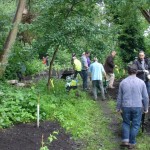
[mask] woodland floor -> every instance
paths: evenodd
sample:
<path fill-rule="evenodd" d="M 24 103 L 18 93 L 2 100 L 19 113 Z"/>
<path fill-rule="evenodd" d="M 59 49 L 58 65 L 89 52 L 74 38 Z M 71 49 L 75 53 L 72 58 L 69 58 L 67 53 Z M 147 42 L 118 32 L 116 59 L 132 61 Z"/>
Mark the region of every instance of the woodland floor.
<path fill-rule="evenodd" d="M 25 124 L 19 124 L 7 129 L 0 130 L 0 150 L 39 150 L 42 145 L 41 143 L 42 141 L 42 134 L 44 138 L 44 142 L 46 142 L 48 138 L 53 131 L 59 131 L 59 134 L 56 136 L 58 140 L 54 140 L 48 147 L 49 149 L 54 150 L 75 150 L 80 149 L 80 144 L 77 144 L 73 139 L 72 141 L 71 135 L 67 134 L 66 134 L 65 130 L 60 127 L 59 123 L 46 121 L 41 123 L 39 128 L 37 128 L 35 123 Z M 111 119 L 111 122 L 109 128 L 115 137 L 112 140 L 116 143 L 117 143 L 116 149 L 111 149 L 114 150 L 120 150 L 119 145 L 121 138 L 121 134 L 120 123 L 117 118 L 109 107 L 108 104 L 108 99 L 111 99 L 116 100 L 117 95 L 118 91 L 119 81 L 115 81 L 115 86 L 116 88 L 111 90 L 109 89 L 108 88 L 107 99 L 106 101 L 99 101 L 101 106 L 102 106 L 102 109 L 104 116 Z M 150 121 L 146 120 L 146 123 L 145 130 L 147 134 L 150 134 Z M 37 79 L 41 78 L 37 76 L 36 79 Z M 147 116 L 150 115 L 149 113 Z"/>

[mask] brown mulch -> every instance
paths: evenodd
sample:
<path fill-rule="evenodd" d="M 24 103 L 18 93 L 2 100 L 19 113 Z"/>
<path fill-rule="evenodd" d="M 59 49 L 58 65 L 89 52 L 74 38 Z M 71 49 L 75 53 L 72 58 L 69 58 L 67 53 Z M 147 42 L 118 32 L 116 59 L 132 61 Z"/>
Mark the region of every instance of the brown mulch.
<path fill-rule="evenodd" d="M 65 133 L 64 129 L 62 129 L 58 123 L 51 122 L 47 121 L 41 123 L 39 128 L 37 128 L 35 123 L 25 124 L 19 124 L 7 129 L 4 129 L 0 131 L 0 150 L 39 150 L 42 145 L 41 143 L 42 141 L 42 134 L 44 137 L 44 142 L 47 143 L 48 139 L 48 138 L 53 131 L 59 131 L 58 135 L 56 135 L 57 139 L 55 140 L 50 144 L 46 144 L 50 150 L 74 150 L 78 149 L 79 145 L 76 144 L 74 140 L 72 140 L 70 135 Z"/>

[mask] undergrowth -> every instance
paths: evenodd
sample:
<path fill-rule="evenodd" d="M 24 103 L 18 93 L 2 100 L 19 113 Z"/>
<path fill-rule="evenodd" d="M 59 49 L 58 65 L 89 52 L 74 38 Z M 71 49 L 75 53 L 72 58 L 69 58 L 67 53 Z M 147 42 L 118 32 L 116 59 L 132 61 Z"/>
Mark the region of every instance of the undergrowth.
<path fill-rule="evenodd" d="M 36 105 L 39 98 L 40 104 L 40 120 L 47 120 L 56 121 L 60 123 L 62 127 L 66 129 L 66 131 L 72 135 L 73 139 L 78 140 L 83 142 L 78 142 L 83 146 L 79 147 L 84 150 L 109 150 L 115 146 L 110 140 L 112 134 L 108 128 L 109 122 L 110 124 L 110 119 L 103 116 L 100 104 L 97 102 L 93 101 L 87 93 L 80 90 L 80 88 L 66 92 L 65 87 L 64 81 L 60 80 L 54 80 L 54 88 L 47 92 L 46 81 L 42 80 L 36 84 L 34 84 L 28 88 L 22 88 L 11 86 L 6 83 L 1 83 L 0 86 L 0 128 L 8 127 L 13 124 L 23 122 L 27 122 L 36 121 Z"/>

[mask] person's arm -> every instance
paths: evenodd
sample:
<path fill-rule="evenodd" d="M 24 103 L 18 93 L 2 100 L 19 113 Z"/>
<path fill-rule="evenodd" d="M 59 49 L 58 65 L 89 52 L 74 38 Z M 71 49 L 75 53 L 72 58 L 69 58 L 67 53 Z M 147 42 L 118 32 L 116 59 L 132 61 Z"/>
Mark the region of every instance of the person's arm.
<path fill-rule="evenodd" d="M 135 64 L 138 70 L 137 69 L 137 73 L 145 73 L 143 72 L 147 73 L 147 70 L 145 70 L 141 69 L 143 68 L 139 69 L 138 61 L 137 60 L 132 63 Z"/>
<path fill-rule="evenodd" d="M 149 101 L 149 97 L 147 91 L 145 83 L 143 83 L 142 94 L 142 99 L 143 97 L 142 104 L 143 102 L 144 112 L 147 113 L 148 111 Z"/>
<path fill-rule="evenodd" d="M 121 111 L 122 99 L 122 84 L 120 82 L 119 88 L 117 100 L 117 108 L 116 106 L 117 112 L 119 112 Z"/>
<path fill-rule="evenodd" d="M 82 62 L 83 60 L 83 66 L 87 68 L 88 70 L 88 66 L 87 59 L 85 58 L 83 58 Z"/>

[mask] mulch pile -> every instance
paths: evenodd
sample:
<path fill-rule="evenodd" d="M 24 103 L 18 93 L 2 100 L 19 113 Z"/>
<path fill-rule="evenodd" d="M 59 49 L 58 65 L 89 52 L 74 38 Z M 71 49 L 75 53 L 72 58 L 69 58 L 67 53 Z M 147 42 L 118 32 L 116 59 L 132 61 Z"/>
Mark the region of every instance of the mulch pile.
<path fill-rule="evenodd" d="M 72 140 L 70 135 L 65 133 L 64 129 L 62 129 L 58 123 L 51 122 L 47 121 L 41 123 L 39 128 L 37 128 L 35 123 L 25 124 L 19 124 L 7 129 L 4 129 L 0 131 L 0 150 L 39 150 L 42 144 L 41 145 L 42 139 L 42 134 L 43 136 L 44 142 L 47 143 L 48 138 L 53 131 L 59 131 L 58 135 L 56 135 L 57 139 L 58 140 L 53 140 L 53 142 L 52 143 L 47 145 L 50 150 L 73 150 L 78 149 L 77 147 L 79 146 Z"/>

